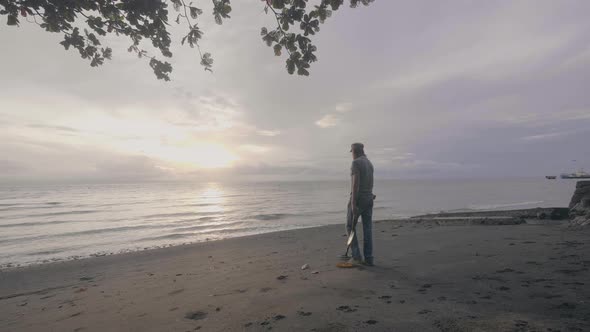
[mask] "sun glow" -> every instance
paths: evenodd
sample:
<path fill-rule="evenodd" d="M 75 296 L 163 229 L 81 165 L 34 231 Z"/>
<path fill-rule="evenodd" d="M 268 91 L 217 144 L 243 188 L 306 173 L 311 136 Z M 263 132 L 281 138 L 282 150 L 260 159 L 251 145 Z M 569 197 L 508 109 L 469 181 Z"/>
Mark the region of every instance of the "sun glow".
<path fill-rule="evenodd" d="M 204 143 L 199 142 L 185 146 L 175 147 L 177 146 L 164 146 L 160 145 L 144 149 L 146 155 L 179 165 L 191 168 L 223 168 L 230 167 L 234 162 L 238 160 L 238 156 L 222 145 L 215 143 Z"/>

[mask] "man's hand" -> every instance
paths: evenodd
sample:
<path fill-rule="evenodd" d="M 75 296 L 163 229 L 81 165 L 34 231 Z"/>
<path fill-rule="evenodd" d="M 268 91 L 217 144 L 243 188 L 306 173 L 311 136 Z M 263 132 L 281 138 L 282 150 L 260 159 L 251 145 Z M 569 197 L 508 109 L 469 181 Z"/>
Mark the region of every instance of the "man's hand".
<path fill-rule="evenodd" d="M 359 210 L 355 203 L 353 203 L 352 206 L 353 217 L 357 217 L 359 214 Z"/>

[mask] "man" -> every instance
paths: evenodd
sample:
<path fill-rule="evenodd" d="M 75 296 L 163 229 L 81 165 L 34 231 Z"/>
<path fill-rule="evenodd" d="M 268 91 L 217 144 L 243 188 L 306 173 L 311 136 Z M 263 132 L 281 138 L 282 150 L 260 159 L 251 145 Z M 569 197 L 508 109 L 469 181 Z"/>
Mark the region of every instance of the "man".
<path fill-rule="evenodd" d="M 373 265 L 372 225 L 372 218 L 373 202 L 375 197 L 372 192 L 373 188 L 373 165 L 365 154 L 363 143 L 353 143 L 351 147 L 353 161 L 351 167 L 351 190 L 350 199 L 348 205 L 347 222 L 346 226 L 347 234 L 351 234 L 355 227 L 359 217 L 362 217 L 363 237 L 363 246 L 364 262 L 362 259 L 356 235 L 356 232 L 351 244 L 352 256 L 351 264 L 359 264 L 363 263 L 369 266 Z"/>

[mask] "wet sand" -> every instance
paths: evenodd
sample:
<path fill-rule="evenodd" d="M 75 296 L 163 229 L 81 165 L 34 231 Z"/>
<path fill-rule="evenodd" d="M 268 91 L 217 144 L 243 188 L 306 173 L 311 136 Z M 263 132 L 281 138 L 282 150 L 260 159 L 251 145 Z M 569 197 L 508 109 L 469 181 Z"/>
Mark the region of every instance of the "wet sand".
<path fill-rule="evenodd" d="M 381 222 L 375 224 L 375 267 L 342 270 L 334 266 L 345 249 L 342 225 L 282 232 L 133 253 L 0 271 L 0 331 L 378 331 L 590 331 L 590 228 L 574 230 L 558 225 L 443 226 Z M 309 264 L 309 269 L 301 270 L 302 264 Z"/>

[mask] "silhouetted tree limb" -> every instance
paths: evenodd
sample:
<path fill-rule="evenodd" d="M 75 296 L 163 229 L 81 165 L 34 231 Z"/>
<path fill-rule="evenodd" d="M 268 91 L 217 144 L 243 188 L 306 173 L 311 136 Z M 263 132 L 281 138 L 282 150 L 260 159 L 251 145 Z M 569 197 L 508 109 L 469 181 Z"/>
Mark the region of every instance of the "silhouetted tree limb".
<path fill-rule="evenodd" d="M 60 43 L 67 50 L 73 48 L 94 67 L 102 65 L 106 59 L 111 59 L 113 49 L 103 45 L 102 37 L 110 34 L 127 36 L 131 42 L 127 50 L 134 53 L 139 57 L 149 59 L 149 64 L 158 79 L 169 81 L 173 66 L 160 58 L 172 58 L 168 18 L 176 16 L 175 22 L 181 25 L 183 21 L 187 26 L 187 33 L 181 38 L 181 43 L 197 49 L 201 64 L 207 72 L 212 70 L 213 59 L 210 53 L 201 51 L 199 42 L 204 34 L 196 22 L 204 11 L 191 2 L 187 4 L 184 0 L 33 0 L 0 0 L 0 16 L 6 16 L 8 26 L 18 26 L 22 17 L 28 22 L 37 24 L 48 32 L 61 33 L 65 37 Z M 264 42 L 273 49 L 276 56 L 281 56 L 283 48 L 287 51 L 286 66 L 288 73 L 308 76 L 311 63 L 317 60 L 315 53 L 317 49 L 310 38 L 320 31 L 320 27 L 332 13 L 343 5 L 344 0 L 317 0 L 315 5 L 309 5 L 309 0 L 262 0 L 265 12 L 274 15 L 277 25 L 273 30 L 262 28 L 261 35 Z M 212 14 L 217 24 L 222 24 L 224 19 L 229 19 L 232 8 L 229 0 L 212 0 Z M 161 55 L 151 55 L 144 47 L 143 41 L 149 41 Z M 350 7 L 355 8 L 360 4 L 367 5 L 375 0 L 349 0 Z M 176 14 L 168 12 L 169 3 Z"/>

